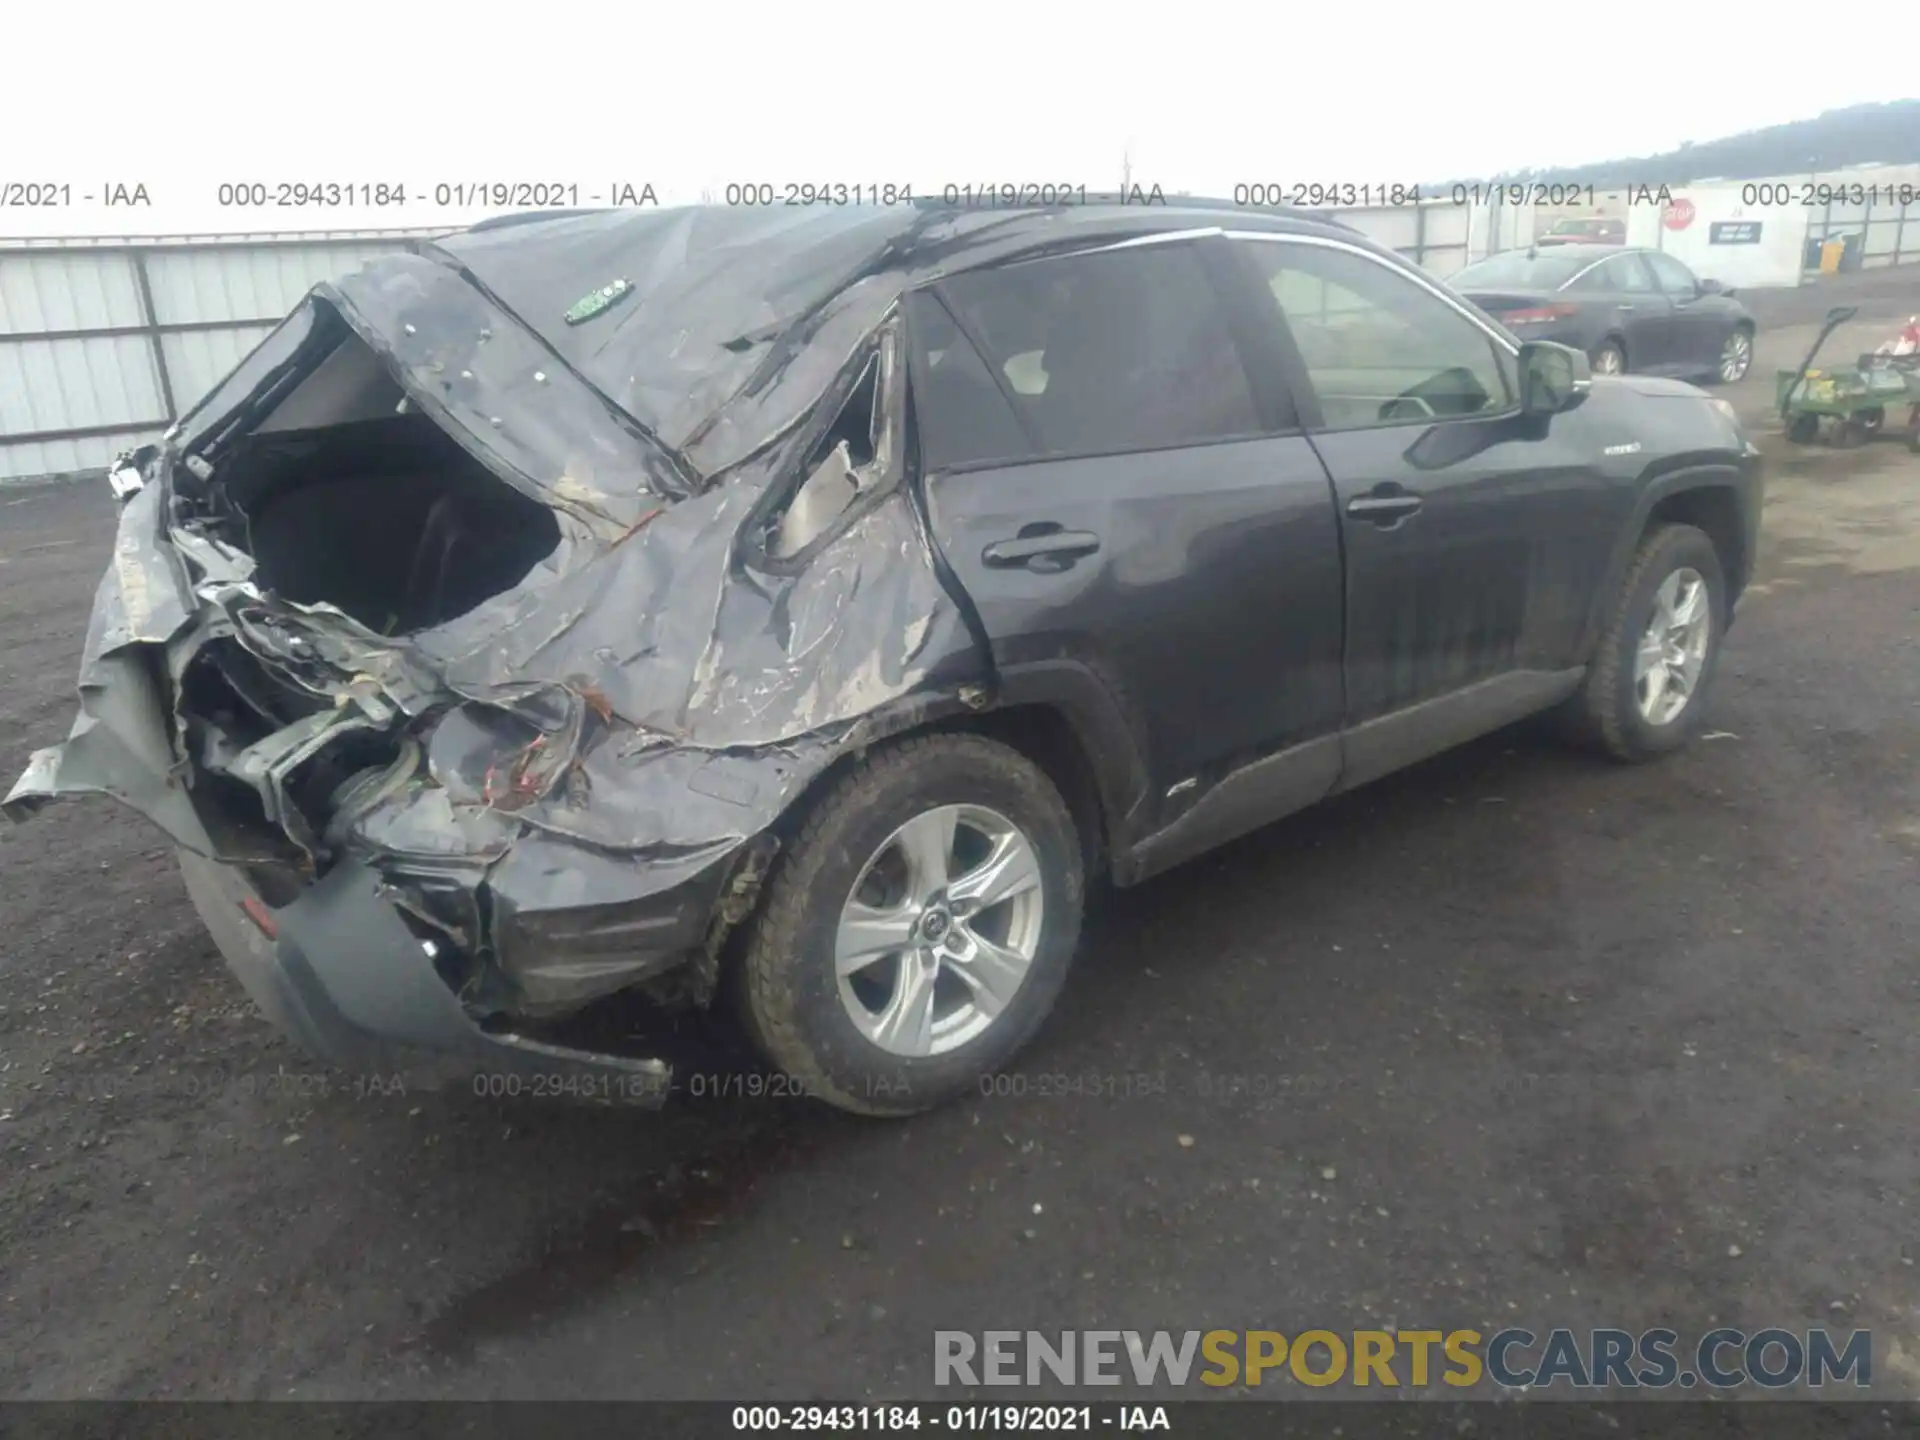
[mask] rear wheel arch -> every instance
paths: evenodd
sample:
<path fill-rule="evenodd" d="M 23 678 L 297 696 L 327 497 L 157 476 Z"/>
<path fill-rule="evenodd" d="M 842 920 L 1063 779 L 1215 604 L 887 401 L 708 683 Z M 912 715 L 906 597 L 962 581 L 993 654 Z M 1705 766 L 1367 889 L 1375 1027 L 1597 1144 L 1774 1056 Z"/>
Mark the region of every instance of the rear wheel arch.
<path fill-rule="evenodd" d="M 1072 809 L 1049 774 L 1010 745 L 968 728 L 933 726 L 854 751 L 799 823 L 792 846 L 774 862 L 754 915 L 742 927 L 728 982 L 739 1018 L 762 1059 L 836 1107 L 865 1114 L 909 1114 L 957 1096 L 1019 1052 L 1050 1011 L 1076 951 L 1085 891 L 1085 871 Z M 958 848 L 950 835 L 944 853 L 899 840 L 908 827 L 937 813 L 1016 842 L 1024 852 L 1022 890 L 1040 888 L 1027 919 L 1028 935 L 972 933 L 966 900 L 945 888 Z M 953 1005 L 942 1021 L 933 985 L 957 964 L 977 996 L 1001 994 L 990 1009 Z M 838 951 L 854 896 L 869 908 L 853 923 L 871 958 L 847 966 Z M 882 855 L 896 861 L 889 884 L 905 879 L 904 899 L 861 894 Z M 876 1034 L 900 1024 L 910 1009 L 920 1014 L 919 1034 Z M 989 981 L 1021 956 L 1021 971 L 1002 989 Z M 857 973 L 883 991 L 871 997 L 846 977 Z M 956 1023 L 963 1029 L 939 1044 L 938 1025 Z M 947 934 L 964 937 L 964 951 L 949 953 Z M 978 853 L 960 867 L 982 864 Z M 998 900 L 988 899 L 989 924 Z"/>
<path fill-rule="evenodd" d="M 999 703 L 983 710 L 973 709 L 958 698 L 881 718 L 874 734 L 863 743 L 851 745 L 806 782 L 767 831 L 783 848 L 797 836 L 818 804 L 844 776 L 875 751 L 911 739 L 946 733 L 977 734 L 1008 746 L 1038 766 L 1060 792 L 1075 819 L 1088 875 L 1105 873 L 1114 854 L 1133 838 L 1132 821 L 1145 795 L 1145 766 L 1117 701 L 1100 689 L 1100 681 L 1081 665 L 1065 662 L 1013 669 L 1003 684 Z"/>
<path fill-rule="evenodd" d="M 1031 760 L 1052 780 L 1074 817 L 1088 874 L 1105 873 L 1111 860 L 1114 833 L 1124 817 L 1110 813 L 1110 805 L 1086 737 L 1063 708 L 1041 702 L 1002 707 L 946 728 L 963 730 L 997 740 Z"/>

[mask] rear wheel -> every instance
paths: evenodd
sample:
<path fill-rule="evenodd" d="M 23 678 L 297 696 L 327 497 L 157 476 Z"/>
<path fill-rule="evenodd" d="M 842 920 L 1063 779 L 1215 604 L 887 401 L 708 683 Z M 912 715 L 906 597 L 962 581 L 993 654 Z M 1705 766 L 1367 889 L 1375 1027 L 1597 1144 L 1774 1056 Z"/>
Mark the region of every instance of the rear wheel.
<path fill-rule="evenodd" d="M 1648 532 L 1637 550 L 1584 685 L 1571 702 L 1572 715 L 1583 734 L 1617 759 L 1644 760 L 1681 747 L 1696 728 L 1715 669 L 1727 617 L 1726 584 L 1717 552 L 1707 534 L 1692 526 L 1667 524 Z"/>
<path fill-rule="evenodd" d="M 984 737 L 950 734 L 910 739 L 865 758 L 819 801 L 770 881 L 766 902 L 747 939 L 740 988 L 747 1029 L 766 1059 L 808 1092 L 844 1110 L 877 1115 L 912 1114 L 957 1097 L 1012 1058 L 1040 1025 L 1057 997 L 1077 945 L 1084 889 L 1083 859 L 1073 817 L 1048 776 L 1018 752 Z"/>
<path fill-rule="evenodd" d="M 1818 436 L 1820 423 L 1817 415 L 1802 413 L 1792 417 L 1787 426 L 1786 435 L 1790 442 L 1800 444 L 1812 444 Z"/>
<path fill-rule="evenodd" d="M 1742 326 L 1730 332 L 1725 341 L 1717 366 L 1717 378 L 1721 383 L 1732 384 L 1744 378 L 1751 366 L 1753 355 L 1753 336 L 1751 331 Z"/>
<path fill-rule="evenodd" d="M 1612 375 L 1624 374 L 1626 370 L 1626 354 L 1623 346 L 1619 341 L 1610 340 L 1603 343 L 1591 356 L 1591 368 L 1595 374 Z"/>

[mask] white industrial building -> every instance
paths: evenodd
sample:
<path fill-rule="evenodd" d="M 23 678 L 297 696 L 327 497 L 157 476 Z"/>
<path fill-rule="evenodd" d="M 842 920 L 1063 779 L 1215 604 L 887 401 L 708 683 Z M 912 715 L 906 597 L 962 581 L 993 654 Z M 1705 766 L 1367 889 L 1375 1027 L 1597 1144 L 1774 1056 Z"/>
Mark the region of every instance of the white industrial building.
<path fill-rule="evenodd" d="M 413 246 L 437 230 L 130 239 L 0 239 L 0 484 L 101 470 L 122 449 L 156 438 L 258 343 L 314 283 L 352 270 L 376 253 Z M 1920 187 L 1920 165 L 1673 187 L 1671 207 L 1617 194 L 1599 197 L 1589 213 L 1618 209 L 1628 221 L 1627 242 L 1668 250 L 1703 275 L 1740 288 L 1798 284 L 1824 239 L 1853 236 L 1846 264 L 1872 266 L 1920 261 L 1920 202 L 1898 205 L 1899 186 Z M 1444 194 L 1421 205 L 1344 211 L 1341 218 L 1443 277 L 1493 251 L 1526 245 L 1552 217 L 1530 206 L 1461 203 Z M 1862 203 L 1803 204 L 1808 185 L 1861 187 Z"/>

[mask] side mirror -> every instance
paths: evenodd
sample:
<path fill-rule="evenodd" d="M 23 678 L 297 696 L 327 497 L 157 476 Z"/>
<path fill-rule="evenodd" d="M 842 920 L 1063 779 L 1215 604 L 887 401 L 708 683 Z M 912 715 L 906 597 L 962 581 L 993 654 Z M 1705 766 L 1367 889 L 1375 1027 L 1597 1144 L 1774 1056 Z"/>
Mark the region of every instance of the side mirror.
<path fill-rule="evenodd" d="M 1731 292 L 1721 282 L 1711 279 L 1703 279 L 1698 282 L 1699 293 L 1703 295 L 1724 295 Z"/>
<path fill-rule="evenodd" d="M 1522 411 L 1528 414 L 1553 414 L 1570 408 L 1591 389 L 1592 377 L 1589 359 L 1585 353 L 1572 347 L 1548 341 L 1534 341 L 1521 344 L 1518 359 Z"/>

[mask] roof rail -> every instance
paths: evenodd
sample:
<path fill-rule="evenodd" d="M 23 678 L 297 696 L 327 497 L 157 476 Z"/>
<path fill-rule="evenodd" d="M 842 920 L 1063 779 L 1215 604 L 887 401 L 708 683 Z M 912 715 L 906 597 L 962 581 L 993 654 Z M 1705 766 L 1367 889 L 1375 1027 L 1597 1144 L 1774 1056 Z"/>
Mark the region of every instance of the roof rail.
<path fill-rule="evenodd" d="M 1055 201 L 1017 199 L 1000 204 L 990 197 L 947 200 L 938 195 L 915 196 L 912 204 L 923 209 L 953 209 L 1060 210 L 1102 206 L 1142 209 L 1180 209 L 1254 214 L 1313 221 L 1356 233 L 1355 227 L 1340 219 L 1337 212 L 1281 205 L 1250 205 L 1224 198 L 1160 192 L 1159 197 L 1147 201 L 1138 187 L 1127 192 L 1082 190 L 1078 187 L 1049 187 L 1065 193 L 1066 197 Z"/>
<path fill-rule="evenodd" d="M 617 207 L 581 207 L 575 208 L 524 211 L 484 218 L 465 228 L 467 233 L 476 233 L 546 220 L 601 213 Z"/>

